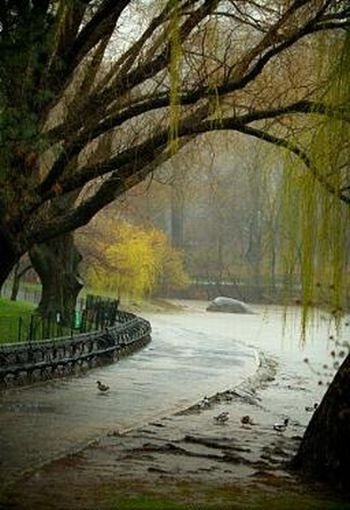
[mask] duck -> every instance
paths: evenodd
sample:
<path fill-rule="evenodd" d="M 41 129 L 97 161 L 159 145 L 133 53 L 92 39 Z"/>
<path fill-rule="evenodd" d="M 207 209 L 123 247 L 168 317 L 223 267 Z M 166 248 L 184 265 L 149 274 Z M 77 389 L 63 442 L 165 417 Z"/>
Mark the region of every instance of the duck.
<path fill-rule="evenodd" d="M 273 425 L 273 429 L 278 432 L 283 433 L 286 429 L 288 425 L 289 421 L 289 418 L 285 418 L 287 419 L 284 419 L 283 423 L 276 423 Z"/>
<path fill-rule="evenodd" d="M 210 402 L 209 398 L 205 395 L 201 401 L 199 403 L 199 407 L 202 409 L 210 406 Z"/>
<path fill-rule="evenodd" d="M 228 411 L 225 411 L 216 416 L 214 416 L 214 420 L 218 423 L 226 423 L 224 422 L 228 421 L 230 415 Z"/>
<path fill-rule="evenodd" d="M 98 380 L 99 381 L 96 381 L 97 386 L 99 391 L 102 393 L 106 393 L 110 388 L 109 386 L 105 384 Z"/>
<path fill-rule="evenodd" d="M 318 403 L 316 403 L 312 406 L 307 406 L 305 407 L 305 411 L 310 412 L 312 412 L 316 410 L 318 406 Z"/>
<path fill-rule="evenodd" d="M 240 419 L 242 425 L 254 425 L 254 421 L 252 419 L 249 415 L 246 415 L 241 417 L 241 421 Z"/>

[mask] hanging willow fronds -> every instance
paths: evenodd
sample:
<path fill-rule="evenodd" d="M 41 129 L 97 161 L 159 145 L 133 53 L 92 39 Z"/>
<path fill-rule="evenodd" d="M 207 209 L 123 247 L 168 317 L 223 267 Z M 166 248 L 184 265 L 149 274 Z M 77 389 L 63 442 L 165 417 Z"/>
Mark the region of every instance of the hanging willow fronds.
<path fill-rule="evenodd" d="M 349 206 L 339 199 L 339 195 L 345 193 L 350 184 L 350 124 L 345 116 L 328 115 L 320 117 L 315 109 L 315 124 L 297 137 L 307 148 L 313 172 L 306 171 L 295 158 L 287 157 L 285 166 L 284 189 L 282 196 L 282 204 L 284 204 L 284 229 L 288 230 L 292 238 L 284 239 L 283 246 L 285 273 L 301 279 L 301 299 L 303 306 L 303 328 L 304 332 L 313 305 L 326 306 L 335 318 L 339 318 L 344 310 L 349 282 L 347 271 L 347 239 L 349 235 Z M 350 103 L 350 38 L 348 33 L 344 40 L 321 41 L 319 48 L 320 54 L 319 83 L 327 83 L 320 93 L 320 101 L 334 111 L 338 108 L 347 108 Z M 322 185 L 322 182 L 330 184 L 328 188 Z M 335 193 L 330 193 L 328 189 L 333 189 Z M 298 258 L 299 264 L 294 263 Z"/>
<path fill-rule="evenodd" d="M 178 129 L 180 118 L 180 100 L 181 78 L 181 57 L 182 55 L 180 33 L 180 4 L 179 0 L 171 0 L 172 8 L 169 25 L 170 35 L 170 52 L 169 71 L 170 93 L 169 116 L 169 147 L 171 152 L 174 153 L 178 150 Z"/>

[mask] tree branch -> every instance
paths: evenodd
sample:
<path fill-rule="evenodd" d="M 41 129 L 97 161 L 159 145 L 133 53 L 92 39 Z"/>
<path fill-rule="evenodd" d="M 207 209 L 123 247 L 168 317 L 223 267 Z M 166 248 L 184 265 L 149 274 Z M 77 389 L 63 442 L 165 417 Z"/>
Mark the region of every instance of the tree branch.
<path fill-rule="evenodd" d="M 178 131 L 179 138 L 214 130 L 221 130 L 222 126 L 226 126 L 230 129 L 257 121 L 262 120 L 270 119 L 289 114 L 319 114 L 331 116 L 337 116 L 350 122 L 350 117 L 344 117 L 344 113 L 348 113 L 348 107 L 332 108 L 320 102 L 304 101 L 300 101 L 284 107 L 251 112 L 243 115 L 216 120 L 211 119 L 195 124 L 190 123 L 188 118 L 178 125 Z M 79 188 L 91 180 L 110 172 L 117 168 L 137 159 L 140 154 L 146 155 L 151 153 L 168 142 L 168 128 L 165 128 L 143 142 L 137 145 L 127 149 L 116 156 L 96 165 L 86 166 L 82 168 L 72 176 L 65 178 L 64 175 L 58 181 L 63 193 Z M 47 187 L 46 191 L 43 187 L 40 190 L 44 201 L 54 197 L 54 191 Z M 58 161 L 64 166 L 64 154 Z M 76 147 L 77 152 L 85 145 L 82 143 Z M 61 166 L 58 172 L 64 171 Z"/>
<path fill-rule="evenodd" d="M 67 55 L 67 71 L 70 75 L 72 72 L 92 48 L 108 34 L 113 30 L 121 14 L 125 8 L 130 2 L 130 0 L 104 0 L 98 10 L 87 24 L 83 27 Z"/>

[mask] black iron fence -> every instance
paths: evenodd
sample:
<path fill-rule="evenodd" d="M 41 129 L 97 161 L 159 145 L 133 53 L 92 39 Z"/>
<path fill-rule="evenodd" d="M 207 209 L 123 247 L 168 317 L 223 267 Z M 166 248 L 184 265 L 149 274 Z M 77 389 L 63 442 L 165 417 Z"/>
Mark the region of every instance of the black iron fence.
<path fill-rule="evenodd" d="M 82 333 L 72 336 L 64 336 L 58 339 L 42 340 L 0 345 L 0 388 L 29 383 L 74 374 L 105 363 L 110 363 L 117 360 L 121 357 L 130 354 L 150 342 L 151 326 L 148 321 L 131 313 L 118 311 L 114 325 L 103 330 L 86 333 Z"/>

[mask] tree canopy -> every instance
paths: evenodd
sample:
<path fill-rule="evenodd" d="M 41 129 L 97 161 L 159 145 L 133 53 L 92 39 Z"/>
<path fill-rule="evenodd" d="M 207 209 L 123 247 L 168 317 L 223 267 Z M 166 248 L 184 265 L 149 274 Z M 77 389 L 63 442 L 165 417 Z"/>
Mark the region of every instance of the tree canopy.
<path fill-rule="evenodd" d="M 1 283 L 18 258 L 35 243 L 44 242 L 84 225 L 103 207 L 145 178 L 156 167 L 202 133 L 215 130 L 234 130 L 286 148 L 299 157 L 319 181 L 344 202 L 349 202 L 347 183 L 340 187 L 321 172 L 290 129 L 292 124 L 313 126 L 324 116 L 349 118 L 348 105 L 339 97 L 336 103 L 320 92 L 326 84 L 315 71 L 317 41 L 325 34 L 330 47 L 343 44 L 350 24 L 348 3 L 344 0 L 291 0 L 265 1 L 173 0 L 148 3 L 137 0 L 55 0 L 0 2 L 0 242 L 2 253 Z"/>

